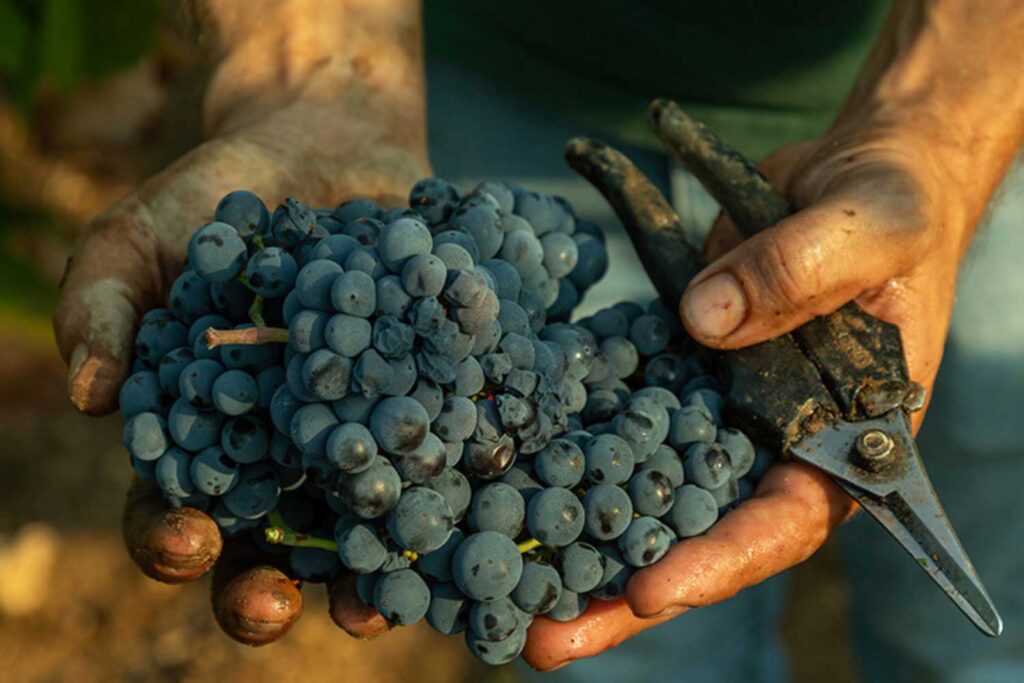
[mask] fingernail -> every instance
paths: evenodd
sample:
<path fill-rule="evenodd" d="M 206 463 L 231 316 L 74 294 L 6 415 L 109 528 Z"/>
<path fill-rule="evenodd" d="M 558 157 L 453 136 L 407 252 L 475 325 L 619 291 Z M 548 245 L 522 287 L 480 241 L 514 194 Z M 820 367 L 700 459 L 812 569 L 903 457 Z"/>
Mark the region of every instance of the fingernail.
<path fill-rule="evenodd" d="M 747 306 L 744 293 L 739 283 L 733 275 L 723 271 L 689 289 L 684 295 L 682 306 L 684 317 L 690 328 L 697 336 L 707 339 L 722 339 L 736 330 L 742 323 L 746 316 Z"/>
<path fill-rule="evenodd" d="M 74 349 L 71 354 L 69 359 L 68 382 L 68 392 L 70 396 L 74 396 L 74 387 L 79 373 L 89 354 L 89 349 L 85 343 L 80 343 Z"/>

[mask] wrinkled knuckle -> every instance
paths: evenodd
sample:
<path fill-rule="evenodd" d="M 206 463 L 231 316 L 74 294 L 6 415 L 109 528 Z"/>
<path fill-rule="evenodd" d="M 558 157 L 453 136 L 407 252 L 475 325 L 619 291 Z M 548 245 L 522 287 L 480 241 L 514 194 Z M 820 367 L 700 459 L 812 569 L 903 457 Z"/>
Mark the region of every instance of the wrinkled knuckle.
<path fill-rule="evenodd" d="M 753 266 L 760 286 L 760 295 L 767 307 L 771 309 L 769 313 L 788 314 L 801 310 L 809 300 L 814 299 L 818 292 L 821 264 L 818 247 L 797 232 L 782 232 L 767 238 L 756 253 Z"/>

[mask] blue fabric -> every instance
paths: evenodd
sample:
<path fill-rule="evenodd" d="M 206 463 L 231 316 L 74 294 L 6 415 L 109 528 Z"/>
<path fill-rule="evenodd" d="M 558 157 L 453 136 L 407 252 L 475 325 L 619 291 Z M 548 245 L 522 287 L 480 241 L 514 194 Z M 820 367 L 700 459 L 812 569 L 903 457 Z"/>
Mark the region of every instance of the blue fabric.
<path fill-rule="evenodd" d="M 1024 171 L 1007 182 L 964 267 L 949 344 L 920 448 L 949 514 L 1005 620 L 1007 633 L 995 641 L 981 636 L 872 519 L 861 517 L 839 532 L 853 590 L 855 648 L 861 680 L 954 683 L 1024 681 L 1024 517 L 1022 431 L 1024 400 L 1024 297 L 1024 233 L 1017 218 L 1024 215 Z M 561 148 L 571 136 L 588 133 L 532 108 L 456 67 L 433 60 L 428 68 L 431 157 L 436 173 L 464 187 L 482 179 L 507 179 L 568 197 L 583 218 L 600 224 L 608 234 L 611 267 L 608 276 L 582 301 L 581 315 L 621 300 L 648 300 L 655 294 L 621 228 L 601 197 L 564 164 Z M 542 677 L 551 683 L 660 681 L 768 683 L 787 680 L 778 631 L 787 582 L 784 574 L 725 603 L 685 614 L 598 657 Z M 707 195 L 658 154 L 615 142 L 674 200 L 689 230 L 706 229 L 716 212 Z"/>

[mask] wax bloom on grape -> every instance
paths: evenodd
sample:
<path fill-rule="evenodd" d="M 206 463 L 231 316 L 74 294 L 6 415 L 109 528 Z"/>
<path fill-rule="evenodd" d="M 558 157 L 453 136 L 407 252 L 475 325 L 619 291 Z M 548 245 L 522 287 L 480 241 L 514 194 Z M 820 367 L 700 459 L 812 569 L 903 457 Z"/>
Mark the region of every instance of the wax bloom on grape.
<path fill-rule="evenodd" d="M 469 651 L 487 664 L 503 664 L 519 656 L 535 614 L 565 622 L 579 616 L 591 601 L 621 598 L 631 574 L 660 560 L 678 540 L 701 534 L 751 493 L 773 457 L 735 425 L 726 422 L 721 382 L 666 305 L 623 302 L 570 324 L 574 311 L 609 265 L 602 231 L 577 217 L 566 200 L 493 180 L 462 190 L 440 178 L 427 178 L 411 187 L 408 206 L 385 210 L 370 199 L 354 198 L 334 208 L 312 208 L 291 197 L 271 212 L 255 194 L 241 189 L 225 196 L 190 240 L 186 267 L 172 285 L 166 307 L 150 310 L 139 323 L 134 372 L 123 385 L 119 401 L 126 420 L 123 441 L 137 475 L 158 484 L 169 505 L 206 509 L 226 536 L 252 536 L 264 549 L 279 550 L 294 579 L 329 582 L 344 572 L 356 573 L 359 598 L 395 626 L 425 621 L 442 634 L 463 634 Z"/>

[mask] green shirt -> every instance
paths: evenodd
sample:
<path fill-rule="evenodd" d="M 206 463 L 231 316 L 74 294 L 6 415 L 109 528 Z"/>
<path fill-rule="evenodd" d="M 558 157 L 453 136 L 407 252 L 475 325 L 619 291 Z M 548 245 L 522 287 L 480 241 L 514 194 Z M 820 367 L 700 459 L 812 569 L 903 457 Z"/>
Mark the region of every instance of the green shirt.
<path fill-rule="evenodd" d="M 425 14 L 428 56 L 461 65 L 536 105 L 611 136 L 646 145 L 656 144 L 642 120 L 647 102 L 657 96 L 671 96 L 748 155 L 760 157 L 781 144 L 823 133 L 840 107 L 878 31 L 888 3 L 884 0 L 774 0 L 663 1 L 649 0 L 590 0 L 586 2 L 527 0 L 502 4 L 477 0 L 425 0 Z"/>

